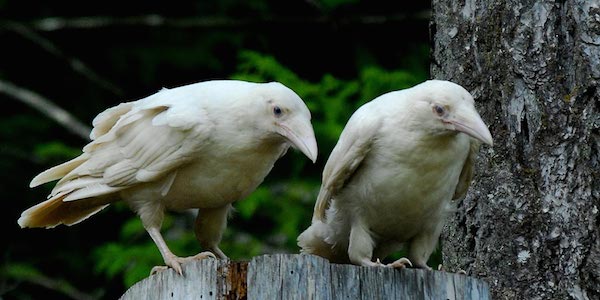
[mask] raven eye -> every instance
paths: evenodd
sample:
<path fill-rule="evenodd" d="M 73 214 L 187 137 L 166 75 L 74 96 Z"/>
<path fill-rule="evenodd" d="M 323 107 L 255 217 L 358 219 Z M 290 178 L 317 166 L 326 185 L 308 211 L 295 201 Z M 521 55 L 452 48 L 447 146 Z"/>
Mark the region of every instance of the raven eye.
<path fill-rule="evenodd" d="M 282 109 L 278 106 L 274 106 L 273 109 L 273 114 L 278 117 L 281 116 L 282 112 Z"/>
<path fill-rule="evenodd" d="M 445 114 L 445 110 L 442 106 L 438 105 L 434 105 L 433 109 L 435 113 L 439 116 L 443 116 Z"/>

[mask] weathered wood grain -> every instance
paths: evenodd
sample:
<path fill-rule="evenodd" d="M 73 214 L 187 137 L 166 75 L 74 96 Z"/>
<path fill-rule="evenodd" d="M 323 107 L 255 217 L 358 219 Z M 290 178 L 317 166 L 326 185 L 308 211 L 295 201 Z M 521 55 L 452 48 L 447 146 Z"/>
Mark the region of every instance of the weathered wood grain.
<path fill-rule="evenodd" d="M 256 257 L 249 262 L 234 262 L 209 259 L 184 265 L 184 276 L 180 276 L 170 270 L 148 277 L 130 288 L 121 299 L 277 299 L 394 299 L 489 299 L 489 289 L 487 283 L 467 276 L 444 272 L 409 269 L 397 270 L 385 268 L 374 268 L 332 264 L 322 258 L 309 255 L 277 254 Z"/>
<path fill-rule="evenodd" d="M 183 265 L 184 276 L 178 275 L 174 270 L 170 269 L 151 276 L 137 283 L 128 290 L 121 298 L 134 300 L 145 299 L 246 299 L 246 286 L 247 262 L 235 262 L 224 260 L 204 259 L 206 260 L 191 262 Z"/>

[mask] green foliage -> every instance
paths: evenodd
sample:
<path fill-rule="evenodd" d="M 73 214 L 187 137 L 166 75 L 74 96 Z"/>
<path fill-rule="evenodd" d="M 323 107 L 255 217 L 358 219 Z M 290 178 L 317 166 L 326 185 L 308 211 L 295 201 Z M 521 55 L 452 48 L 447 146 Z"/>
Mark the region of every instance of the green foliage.
<path fill-rule="evenodd" d="M 95 271 L 103 274 L 108 278 L 112 278 L 118 275 L 122 275 L 125 285 L 129 286 L 142 279 L 147 277 L 152 266 L 163 264 L 163 260 L 156 246 L 147 236 L 140 219 L 137 217 L 132 217 L 123 225 L 121 229 L 119 242 L 110 242 L 96 249 L 93 254 L 96 259 Z M 180 232 L 174 236 L 168 235 L 170 249 L 176 253 L 184 253 L 188 247 L 194 243 L 195 239 L 191 231 Z M 163 230 L 170 233 L 173 233 L 174 222 L 172 216 L 166 216 L 163 225 Z"/>
<path fill-rule="evenodd" d="M 115 243 L 111 242 L 104 245 L 97 249 L 94 254 L 98 258 L 95 270 L 104 274 L 109 278 L 113 278 L 120 274 L 122 274 L 125 285 L 129 286 L 148 276 L 149 272 L 148 266 L 159 265 L 162 259 L 153 242 L 147 242 L 140 244 L 133 244 Z"/>
<path fill-rule="evenodd" d="M 18 280 L 31 280 L 44 276 L 37 269 L 27 264 L 17 263 L 13 263 L 5 266 L 2 270 L 2 275 L 8 277 Z"/>
<path fill-rule="evenodd" d="M 62 278 L 52 278 L 45 275 L 36 268 L 26 263 L 9 263 L 0 270 L 0 276 L 10 279 L 17 282 L 24 282 L 39 285 L 46 286 L 53 289 L 70 298 L 79 296 L 81 297 L 81 292 L 68 281 Z M 94 299 L 99 298 L 103 291 L 97 289 L 93 294 L 85 295 L 85 298 Z"/>
<path fill-rule="evenodd" d="M 247 220 L 251 218 L 252 216 L 262 204 L 263 206 L 271 196 L 271 192 L 267 187 L 261 186 L 254 191 L 246 200 L 249 201 L 240 201 L 240 203 L 236 205 L 238 215 L 242 218 Z"/>
<path fill-rule="evenodd" d="M 332 10 L 338 7 L 359 2 L 358 0 L 319 0 L 321 1 L 316 1 L 320 4 L 326 9 L 328 10 Z"/>
<path fill-rule="evenodd" d="M 62 162 L 73 158 L 81 154 L 81 150 L 76 148 L 70 147 L 59 141 L 53 141 L 36 145 L 34 149 L 34 153 L 41 162 L 49 164 Z"/>
<path fill-rule="evenodd" d="M 314 83 L 301 79 L 293 72 L 276 61 L 274 57 L 250 51 L 243 51 L 240 55 L 240 62 L 238 70 L 231 78 L 258 82 L 273 81 L 278 81 L 289 87 L 299 94 L 302 99 L 306 102 L 313 116 L 312 120 L 321 153 L 329 153 L 335 144 L 349 117 L 359 106 L 386 92 L 410 87 L 426 79 L 424 73 L 416 74 L 402 70 L 389 72 L 373 65 L 367 66 L 360 71 L 359 78 L 352 80 L 344 80 L 336 78 L 330 74 L 325 74 L 319 82 Z"/>
<path fill-rule="evenodd" d="M 360 76 L 361 87 L 360 96 L 360 100 L 359 102 L 361 105 L 384 93 L 407 88 L 417 84 L 427 79 L 407 71 L 401 70 L 389 72 L 373 66 L 371 66 L 362 70 Z"/>

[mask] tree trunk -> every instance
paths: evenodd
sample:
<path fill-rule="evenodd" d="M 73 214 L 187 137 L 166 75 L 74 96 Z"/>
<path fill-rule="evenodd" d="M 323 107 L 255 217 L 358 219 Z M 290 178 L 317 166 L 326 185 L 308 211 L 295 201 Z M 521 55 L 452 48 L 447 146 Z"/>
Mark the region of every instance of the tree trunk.
<path fill-rule="evenodd" d="M 493 299 L 600 299 L 600 183 L 599 179 L 600 111 L 600 0 L 545 1 L 523 0 L 433 0 L 433 17 L 431 25 L 433 43 L 431 72 L 434 78 L 450 80 L 461 84 L 473 93 L 479 110 L 494 136 L 494 148 L 484 146 L 480 152 L 476 178 L 466 199 L 459 203 L 457 212 L 449 221 L 443 235 L 443 257 L 446 267 L 463 269 L 491 283 Z"/>
<path fill-rule="evenodd" d="M 462 275 L 444 272 L 409 269 L 397 270 L 389 268 L 379 268 L 332 264 L 319 256 L 280 254 L 257 256 L 249 262 L 233 262 L 226 260 L 207 259 L 197 262 L 188 263 L 183 266 L 184 276 L 180 276 L 172 270 L 167 270 L 143 280 L 131 287 L 121 298 L 122 300 L 135 299 L 247 299 L 251 300 L 278 299 L 293 300 L 328 299 L 410 299 L 489 300 L 489 286 L 484 281 Z"/>

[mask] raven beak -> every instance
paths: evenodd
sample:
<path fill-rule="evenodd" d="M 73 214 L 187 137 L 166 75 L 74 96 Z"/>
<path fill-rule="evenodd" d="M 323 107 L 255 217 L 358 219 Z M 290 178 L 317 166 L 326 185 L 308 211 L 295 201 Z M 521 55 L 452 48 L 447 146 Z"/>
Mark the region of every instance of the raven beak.
<path fill-rule="evenodd" d="M 283 122 L 276 123 L 278 126 L 278 133 L 288 140 L 294 148 L 298 149 L 314 163 L 316 162 L 318 150 L 313 128 L 309 120 L 304 120 L 304 118 L 296 117 Z"/>
<path fill-rule="evenodd" d="M 493 146 L 493 139 L 491 134 L 488 128 L 481 118 L 479 114 L 475 111 L 469 110 L 463 110 L 456 113 L 454 117 L 444 121 L 444 122 L 453 126 L 456 131 L 462 132 L 490 146 Z"/>

